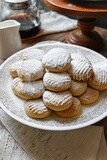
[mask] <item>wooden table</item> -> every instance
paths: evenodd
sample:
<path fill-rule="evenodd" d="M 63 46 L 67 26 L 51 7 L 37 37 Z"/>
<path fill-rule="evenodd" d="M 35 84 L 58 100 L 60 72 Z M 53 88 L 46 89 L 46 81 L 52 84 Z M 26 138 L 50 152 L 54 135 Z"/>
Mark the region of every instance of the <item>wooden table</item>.
<path fill-rule="evenodd" d="M 60 41 L 64 41 L 64 36 L 67 34 L 71 33 L 71 31 L 67 32 L 60 33 L 58 34 L 59 33 L 55 34 L 47 35 L 36 38 L 37 37 L 32 37 L 32 38 L 27 40 L 23 40 L 23 48 L 25 48 L 33 45 L 37 43 L 42 41 L 53 40 Z M 96 27 L 95 30 L 103 37 L 105 44 L 105 45 L 102 51 L 99 52 L 106 57 L 107 57 L 107 30 L 105 29 Z M 99 125 L 104 127 L 105 137 L 107 142 L 107 116 L 106 118 L 99 122 L 94 125 Z"/>

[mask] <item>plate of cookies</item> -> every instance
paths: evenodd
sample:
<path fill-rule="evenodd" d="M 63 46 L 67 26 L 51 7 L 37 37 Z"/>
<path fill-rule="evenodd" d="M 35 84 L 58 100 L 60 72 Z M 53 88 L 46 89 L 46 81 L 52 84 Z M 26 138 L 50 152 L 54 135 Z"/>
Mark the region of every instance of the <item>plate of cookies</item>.
<path fill-rule="evenodd" d="M 0 105 L 5 112 L 13 118 L 18 121 L 28 126 L 40 129 L 58 131 L 68 130 L 72 130 L 88 126 L 95 123 L 99 121 L 107 116 L 107 59 L 98 53 L 87 48 L 75 45 L 60 43 L 51 43 L 35 45 L 31 47 L 24 49 L 16 53 L 10 57 L 1 65 L 0 70 Z"/>

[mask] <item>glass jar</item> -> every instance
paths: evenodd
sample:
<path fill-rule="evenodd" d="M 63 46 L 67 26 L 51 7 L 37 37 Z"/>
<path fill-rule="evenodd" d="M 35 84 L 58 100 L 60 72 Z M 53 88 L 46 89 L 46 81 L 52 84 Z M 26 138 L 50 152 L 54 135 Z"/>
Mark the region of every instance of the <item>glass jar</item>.
<path fill-rule="evenodd" d="M 28 38 L 35 35 L 40 29 L 40 22 L 39 11 L 37 7 L 36 2 L 33 0 L 4 0 L 4 6 L 2 10 L 2 21 L 10 19 L 13 19 L 17 21 L 21 24 L 20 29 L 19 31 L 22 39 L 27 38 Z"/>

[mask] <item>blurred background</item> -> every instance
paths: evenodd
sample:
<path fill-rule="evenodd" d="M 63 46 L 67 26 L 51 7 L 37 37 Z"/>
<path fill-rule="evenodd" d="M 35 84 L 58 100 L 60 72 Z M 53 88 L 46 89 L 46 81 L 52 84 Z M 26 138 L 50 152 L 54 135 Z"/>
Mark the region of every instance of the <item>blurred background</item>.
<path fill-rule="evenodd" d="M 107 28 L 107 17 L 103 18 L 97 18 L 96 21 L 96 25 L 100 27 Z M 41 11 L 45 10 L 43 11 L 49 11 L 50 9 L 44 4 L 44 0 L 30 0 L 32 1 L 36 1 L 38 6 Z M 2 6 L 1 5 L 3 0 L 0 0 L 0 13 L 1 11 L 0 16 L 2 13 Z M 74 19 L 76 18 L 74 17 L 70 17 Z M 107 0 L 106 1 L 107 3 Z M 106 3 L 106 5 L 107 5 L 107 4 Z"/>
<path fill-rule="evenodd" d="M 104 18 L 98 18 L 96 19 L 96 25 L 100 27 L 107 28 L 107 17 Z M 51 10 L 45 5 L 43 0 L 37 0 L 37 3 L 38 3 L 40 9 L 46 10 L 45 11 Z M 75 18 L 75 17 L 71 17 L 71 18 Z M 107 0 L 105 0 L 107 2 Z M 98 0 L 98 1 L 100 1 Z M 96 0 L 97 1 L 97 0 Z M 106 4 L 107 5 L 107 4 Z"/>

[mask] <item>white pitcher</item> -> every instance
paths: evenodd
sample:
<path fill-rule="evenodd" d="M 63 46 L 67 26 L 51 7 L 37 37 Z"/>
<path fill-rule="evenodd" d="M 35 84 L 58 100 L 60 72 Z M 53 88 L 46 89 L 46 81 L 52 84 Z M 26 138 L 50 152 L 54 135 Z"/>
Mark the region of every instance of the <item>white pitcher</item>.
<path fill-rule="evenodd" d="M 20 24 L 20 23 L 14 20 L 5 20 L 7 21 L 0 22 L 0 58 L 5 59 L 6 59 L 14 53 L 18 51 L 22 48 L 22 44 L 19 32 Z"/>

